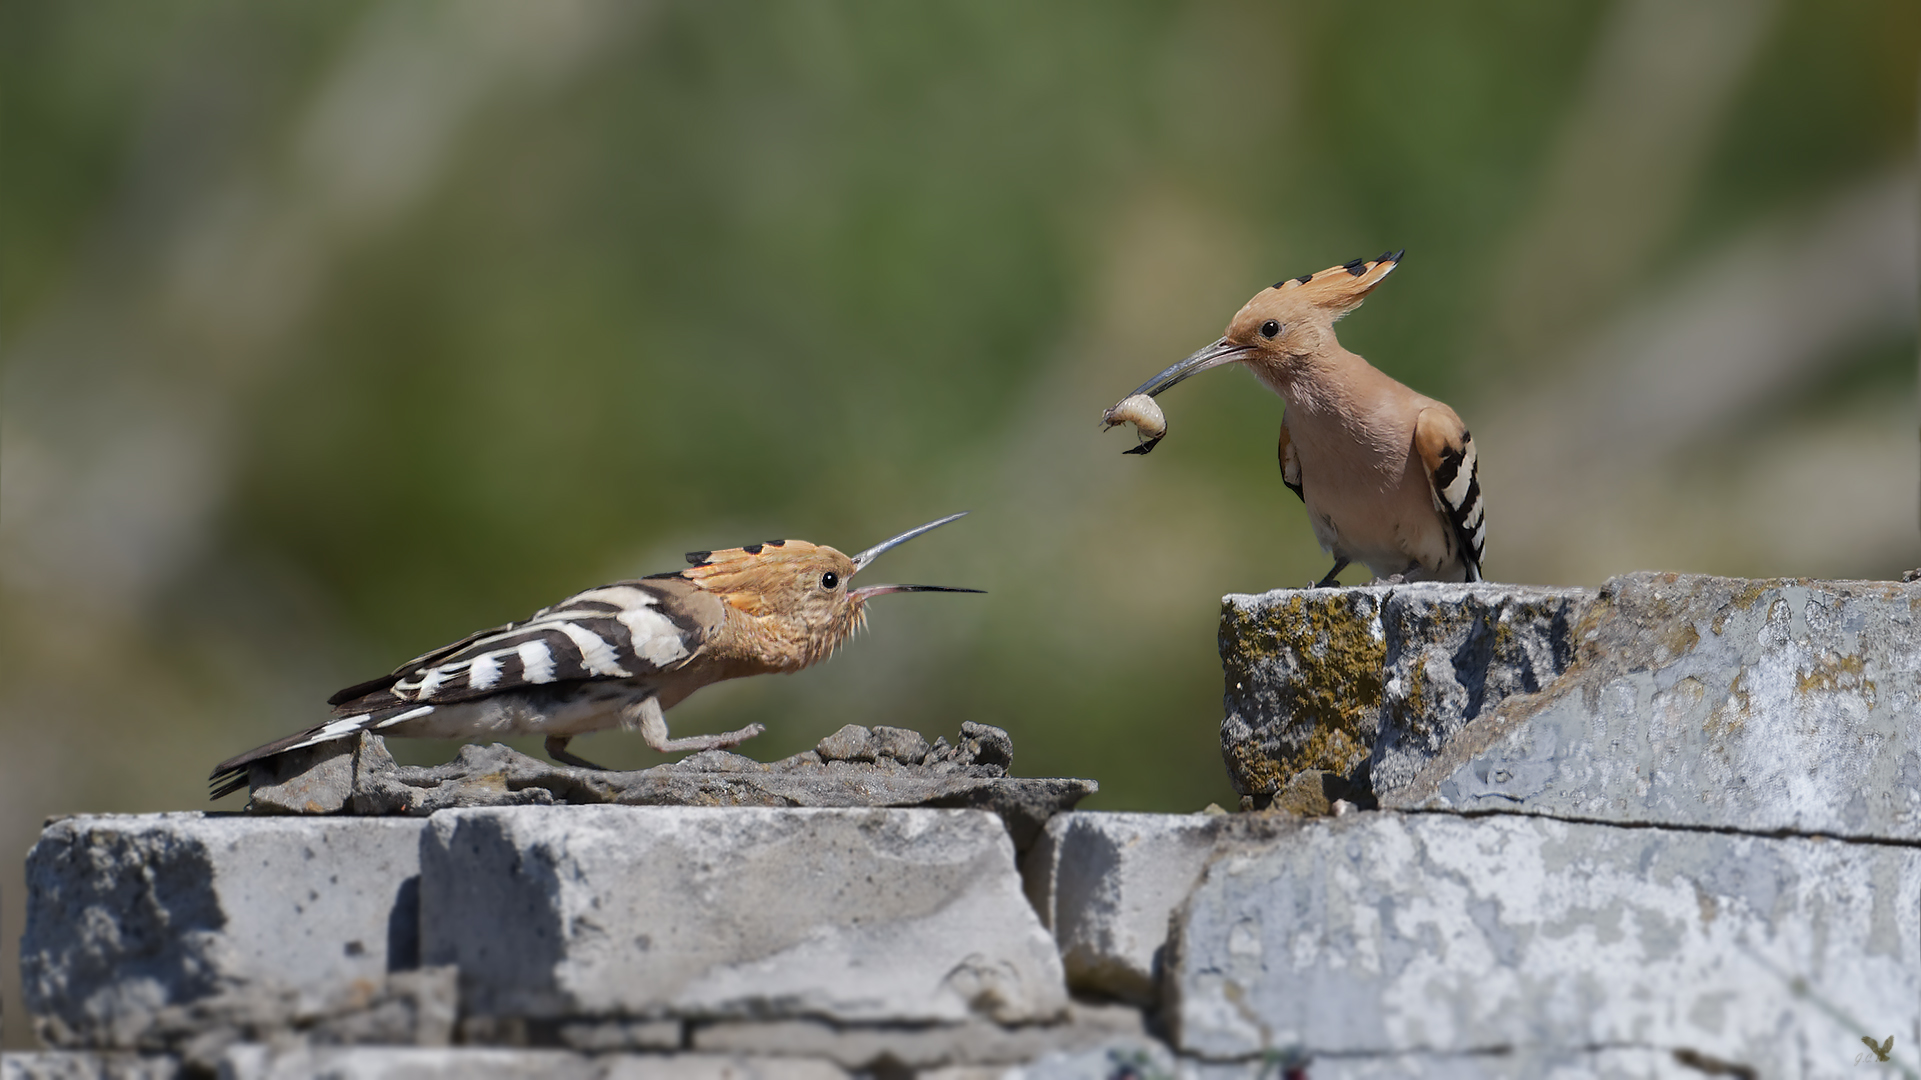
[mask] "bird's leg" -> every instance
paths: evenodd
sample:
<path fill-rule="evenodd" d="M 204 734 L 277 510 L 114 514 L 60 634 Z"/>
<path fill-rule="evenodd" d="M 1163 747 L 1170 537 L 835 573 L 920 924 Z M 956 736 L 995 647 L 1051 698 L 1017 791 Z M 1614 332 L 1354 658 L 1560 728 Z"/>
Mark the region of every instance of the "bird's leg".
<path fill-rule="evenodd" d="M 586 760 L 568 752 L 566 748 L 571 740 L 571 736 L 548 735 L 545 740 L 544 750 L 553 761 L 576 767 L 599 771 L 612 771 L 605 767 Z"/>
<path fill-rule="evenodd" d="M 670 739 L 664 713 L 657 696 L 651 696 L 625 708 L 621 712 L 622 727 L 637 729 L 649 747 L 661 753 L 730 748 L 763 732 L 765 726 L 756 723 L 735 731 L 718 734 Z"/>
<path fill-rule="evenodd" d="M 1340 572 L 1350 565 L 1350 560 L 1346 558 L 1338 558 L 1333 567 L 1318 583 L 1312 587 L 1321 588 L 1332 587 L 1338 585 L 1338 576 Z"/>
<path fill-rule="evenodd" d="M 1405 570 L 1386 577 L 1377 579 L 1377 584 L 1393 586 L 1407 584 L 1414 580 L 1413 576 L 1422 570 L 1421 564 L 1416 560 L 1408 566 Z"/>

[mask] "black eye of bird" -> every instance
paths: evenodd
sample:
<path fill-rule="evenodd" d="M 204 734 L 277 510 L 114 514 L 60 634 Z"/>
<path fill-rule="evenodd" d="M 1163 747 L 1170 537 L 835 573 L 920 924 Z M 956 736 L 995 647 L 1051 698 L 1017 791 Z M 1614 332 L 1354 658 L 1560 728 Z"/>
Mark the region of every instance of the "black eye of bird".
<path fill-rule="evenodd" d="M 1275 337 L 1280 331 L 1281 327 L 1279 323 L 1275 320 L 1270 319 L 1264 322 L 1260 328 L 1260 333 L 1265 337 L 1271 339 Z"/>
<path fill-rule="evenodd" d="M 840 579 L 836 573 L 830 571 L 823 574 L 821 578 L 821 585 L 824 589 L 831 590 L 837 587 Z"/>

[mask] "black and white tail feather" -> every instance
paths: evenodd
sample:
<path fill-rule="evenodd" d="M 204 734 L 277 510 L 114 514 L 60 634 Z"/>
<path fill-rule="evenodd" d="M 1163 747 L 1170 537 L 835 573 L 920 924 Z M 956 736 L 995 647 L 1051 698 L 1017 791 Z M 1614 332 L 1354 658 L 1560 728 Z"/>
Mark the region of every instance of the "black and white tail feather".
<path fill-rule="evenodd" d="M 1443 451 L 1430 476 L 1436 507 L 1448 520 L 1456 549 L 1465 568 L 1465 581 L 1480 581 L 1485 537 L 1485 512 L 1478 476 L 1476 451 L 1470 434 L 1463 430 L 1458 448 L 1450 447 Z"/>
<path fill-rule="evenodd" d="M 408 661 L 388 675 L 346 688 L 330 697 L 335 719 L 248 751 L 216 766 L 209 780 L 214 799 L 246 788 L 249 765 L 277 754 L 425 718 L 441 707 L 536 687 L 609 680 L 637 680 L 685 665 L 701 647 L 701 627 L 676 612 L 665 587 L 643 578 L 586 590 L 520 621 L 482 631 Z"/>

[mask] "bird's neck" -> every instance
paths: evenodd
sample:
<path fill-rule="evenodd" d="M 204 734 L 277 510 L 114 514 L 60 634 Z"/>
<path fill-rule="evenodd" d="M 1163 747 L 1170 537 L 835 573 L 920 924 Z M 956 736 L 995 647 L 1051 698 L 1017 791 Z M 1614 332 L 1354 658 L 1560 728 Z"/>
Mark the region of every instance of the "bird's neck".
<path fill-rule="evenodd" d="M 1331 343 L 1321 347 L 1290 354 L 1252 366 L 1257 377 L 1285 400 L 1291 412 L 1342 414 L 1351 411 L 1357 403 L 1350 399 L 1376 372 L 1363 358 Z"/>
<path fill-rule="evenodd" d="M 775 614 L 751 615 L 729 605 L 724 623 L 717 633 L 710 637 L 707 652 L 714 662 L 737 675 L 794 672 L 826 659 L 851 635 L 858 621 L 857 616 L 835 621 L 824 630 L 814 630 L 802 620 Z"/>

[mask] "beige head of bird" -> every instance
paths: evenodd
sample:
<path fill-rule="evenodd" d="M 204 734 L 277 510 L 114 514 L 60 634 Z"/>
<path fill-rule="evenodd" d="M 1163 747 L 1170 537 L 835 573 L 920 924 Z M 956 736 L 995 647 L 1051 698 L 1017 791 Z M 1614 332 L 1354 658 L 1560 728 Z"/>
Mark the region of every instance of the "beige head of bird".
<path fill-rule="evenodd" d="M 1386 253 L 1374 260 L 1360 259 L 1316 273 L 1283 280 L 1253 296 L 1231 319 L 1223 336 L 1149 379 L 1129 395 L 1153 397 L 1192 376 L 1229 363 L 1242 363 L 1268 374 L 1284 376 L 1288 367 L 1328 353 L 1335 344 L 1332 324 L 1362 303 L 1369 292 L 1396 267 L 1403 253 Z M 1146 453 L 1155 439 L 1129 453 Z M 1116 405 L 1105 417 L 1114 421 Z"/>
<path fill-rule="evenodd" d="M 983 590 L 927 585 L 889 584 L 854 587 L 851 580 L 883 552 L 965 515 L 964 511 L 927 523 L 849 557 L 833 547 L 797 540 L 773 541 L 744 547 L 688 554 L 692 567 L 680 575 L 762 625 L 766 631 L 795 643 L 801 649 L 797 658 L 802 666 L 824 659 L 864 624 L 866 602 L 876 596 L 901 592 L 945 592 L 978 593 Z"/>

